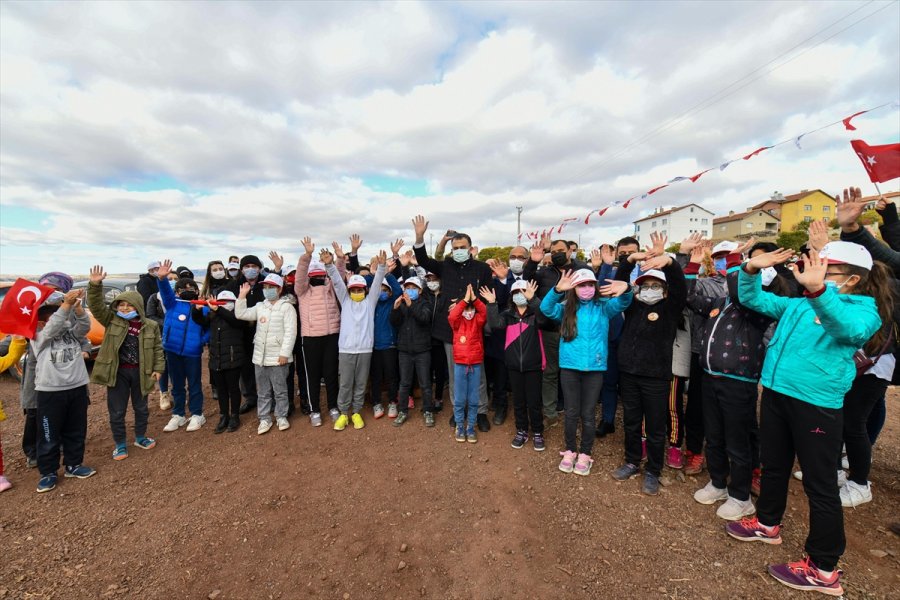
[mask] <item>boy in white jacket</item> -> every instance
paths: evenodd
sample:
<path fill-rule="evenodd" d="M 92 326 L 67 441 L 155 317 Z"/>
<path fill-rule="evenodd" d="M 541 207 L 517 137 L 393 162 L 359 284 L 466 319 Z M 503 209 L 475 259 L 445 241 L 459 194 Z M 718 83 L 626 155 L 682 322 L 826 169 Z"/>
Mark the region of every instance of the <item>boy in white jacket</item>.
<path fill-rule="evenodd" d="M 359 275 L 352 275 L 346 285 L 329 254 L 325 260 L 325 269 L 333 284 L 335 294 L 341 305 L 341 324 L 338 343 L 339 355 L 339 377 L 338 408 L 341 413 L 334 425 L 334 430 L 339 431 L 345 429 L 351 419 L 355 429 L 364 428 L 364 422 L 361 413 L 363 406 L 374 344 L 374 316 L 386 270 L 386 253 L 382 250 L 378 256 L 372 259 L 369 267 L 376 270 L 368 295 L 365 278 Z M 352 402 L 352 416 L 348 415 Z"/>
<path fill-rule="evenodd" d="M 253 345 L 253 360 L 258 397 L 257 410 L 259 421 L 258 434 L 262 435 L 272 428 L 272 405 L 274 397 L 274 412 L 279 430 L 283 431 L 290 427 L 287 417 L 289 402 L 287 391 L 288 364 L 293 361 L 293 350 L 297 333 L 297 315 L 292 296 L 281 296 L 283 281 L 282 276 L 272 273 L 263 282 L 264 301 L 248 308 L 246 300 L 252 286 L 245 282 L 241 287 L 235 307 L 235 316 L 239 319 L 257 322 Z"/>

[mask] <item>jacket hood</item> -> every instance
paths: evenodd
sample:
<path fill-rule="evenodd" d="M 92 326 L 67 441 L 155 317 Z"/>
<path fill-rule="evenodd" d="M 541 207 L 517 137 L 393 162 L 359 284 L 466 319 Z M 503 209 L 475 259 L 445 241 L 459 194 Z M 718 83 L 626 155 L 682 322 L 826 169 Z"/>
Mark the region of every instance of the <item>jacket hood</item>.
<path fill-rule="evenodd" d="M 143 320 L 145 317 L 145 310 L 143 298 L 138 291 L 125 291 L 114 298 L 110 305 L 111 310 L 115 311 L 117 303 L 121 301 L 125 301 L 135 306 L 137 313 L 138 311 L 139 318 Z"/>

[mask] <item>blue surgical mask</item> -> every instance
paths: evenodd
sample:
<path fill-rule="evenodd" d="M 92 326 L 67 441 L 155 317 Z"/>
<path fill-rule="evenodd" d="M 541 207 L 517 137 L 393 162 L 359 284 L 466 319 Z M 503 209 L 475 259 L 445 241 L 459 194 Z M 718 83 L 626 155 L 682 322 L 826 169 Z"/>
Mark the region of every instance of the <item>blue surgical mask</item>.
<path fill-rule="evenodd" d="M 120 311 L 117 311 L 117 315 L 127 320 L 131 320 L 137 318 L 138 314 L 136 310 L 133 310 L 127 313 L 124 313 Z"/>
<path fill-rule="evenodd" d="M 170 287 L 174 290 L 176 286 L 177 282 L 177 280 L 173 279 L 171 280 L 169 280 Z"/>
<path fill-rule="evenodd" d="M 717 271 L 722 271 L 726 270 L 727 266 L 727 259 L 728 258 L 724 257 L 714 259 L 714 264 Z"/>
<path fill-rule="evenodd" d="M 410 300 L 414 301 L 418 299 L 419 295 L 419 290 L 415 288 L 409 288 L 405 290 L 405 291 Z"/>
<path fill-rule="evenodd" d="M 513 303 L 517 306 L 521 307 L 527 305 L 527 300 L 523 293 L 517 293 L 512 296 Z"/>
<path fill-rule="evenodd" d="M 275 301 L 278 297 L 278 289 L 270 286 L 265 286 L 263 289 L 263 294 L 266 300 Z"/>
<path fill-rule="evenodd" d="M 458 263 L 462 263 L 470 258 L 470 254 L 468 249 L 456 249 L 452 250 L 452 259 Z"/>
<path fill-rule="evenodd" d="M 255 268 L 246 268 L 242 271 L 246 279 L 251 280 L 256 279 L 259 274 L 259 269 Z"/>
<path fill-rule="evenodd" d="M 841 292 L 840 291 L 849 280 L 849 278 L 839 285 L 836 282 L 828 280 L 824 281 L 825 287 L 831 289 L 837 293 Z"/>
<path fill-rule="evenodd" d="M 379 300 L 381 301 L 385 301 L 389 299 L 390 298 L 390 294 L 386 291 L 382 291 L 379 296 Z"/>

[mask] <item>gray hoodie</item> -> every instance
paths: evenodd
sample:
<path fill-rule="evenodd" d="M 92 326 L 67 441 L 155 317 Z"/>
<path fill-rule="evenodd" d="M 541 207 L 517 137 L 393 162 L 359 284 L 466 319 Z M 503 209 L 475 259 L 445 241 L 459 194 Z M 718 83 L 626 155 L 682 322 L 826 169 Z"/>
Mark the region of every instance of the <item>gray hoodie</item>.
<path fill-rule="evenodd" d="M 74 323 L 69 321 L 70 309 L 64 306 L 58 309 L 48 320 L 44 328 L 36 333 L 32 346 L 35 356 L 35 390 L 48 392 L 72 389 L 85 385 L 90 381 L 82 354 L 81 338 L 90 330 L 90 317 L 86 312 L 81 315 L 75 315 Z"/>

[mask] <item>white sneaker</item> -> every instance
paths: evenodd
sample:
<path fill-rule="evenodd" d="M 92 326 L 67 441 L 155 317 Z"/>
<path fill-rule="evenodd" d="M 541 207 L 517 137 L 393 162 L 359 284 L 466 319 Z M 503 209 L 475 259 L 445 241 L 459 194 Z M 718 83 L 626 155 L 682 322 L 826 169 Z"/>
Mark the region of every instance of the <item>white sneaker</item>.
<path fill-rule="evenodd" d="M 334 408 L 329 410 L 330 416 L 332 421 L 336 421 L 340 416 L 341 415 L 340 411 L 336 408 Z"/>
<path fill-rule="evenodd" d="M 184 416 L 173 415 L 167 424 L 163 429 L 164 432 L 172 432 L 185 425 L 187 420 Z"/>
<path fill-rule="evenodd" d="M 276 420 L 279 431 L 283 431 L 290 428 L 290 423 L 286 417 L 277 417 Z"/>
<path fill-rule="evenodd" d="M 711 480 L 705 487 L 695 492 L 694 499 L 699 503 L 706 505 L 710 505 L 722 500 L 725 500 L 729 498 L 727 489 L 722 489 L 715 487 Z"/>
<path fill-rule="evenodd" d="M 391 419 L 395 419 L 398 415 L 398 406 L 396 402 L 389 403 L 388 412 L 387 416 Z"/>
<path fill-rule="evenodd" d="M 272 428 L 273 424 L 271 420 L 266 419 L 260 421 L 258 427 L 257 431 L 258 435 L 262 435 L 268 432 Z"/>
<path fill-rule="evenodd" d="M 320 413 L 314 412 L 309 415 L 311 424 L 314 427 L 318 427 L 322 425 L 322 418 Z"/>
<path fill-rule="evenodd" d="M 166 411 L 170 410 L 172 406 L 172 398 L 170 392 L 161 392 L 160 394 L 159 405 L 161 410 Z"/>
<path fill-rule="evenodd" d="M 872 501 L 871 482 L 867 482 L 865 486 L 860 485 L 849 479 L 844 486 L 840 489 L 840 494 L 841 502 L 843 507 L 856 507 L 862 504 Z"/>
<path fill-rule="evenodd" d="M 837 479 L 839 488 L 844 487 L 848 483 L 847 474 L 842 468 L 837 471 Z"/>
<path fill-rule="evenodd" d="M 383 417 L 385 413 L 384 406 L 380 403 L 374 404 L 373 410 L 374 418 L 379 419 Z"/>
<path fill-rule="evenodd" d="M 190 419 L 186 428 L 186 431 L 190 432 L 194 431 L 199 430 L 201 426 L 205 424 L 206 420 L 203 415 L 192 415 Z"/>
<path fill-rule="evenodd" d="M 756 511 L 751 499 L 745 501 L 741 501 L 729 496 L 727 499 L 718 509 L 716 513 L 718 517 L 730 521 L 736 521 L 746 516 L 753 515 Z"/>

